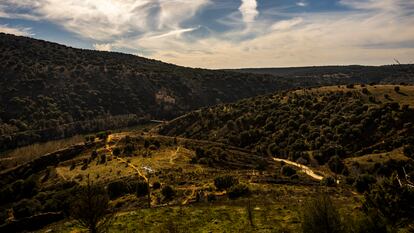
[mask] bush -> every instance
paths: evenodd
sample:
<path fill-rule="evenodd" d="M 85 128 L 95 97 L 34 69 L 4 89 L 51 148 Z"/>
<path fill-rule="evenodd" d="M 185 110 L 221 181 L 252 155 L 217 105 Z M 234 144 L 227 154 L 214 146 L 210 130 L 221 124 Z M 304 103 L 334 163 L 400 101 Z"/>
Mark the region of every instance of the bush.
<path fill-rule="evenodd" d="M 404 155 L 410 158 L 414 159 L 414 146 L 412 145 L 406 145 L 404 148 Z"/>
<path fill-rule="evenodd" d="M 228 192 L 228 195 L 230 199 L 235 199 L 239 197 L 246 196 L 250 194 L 250 190 L 248 186 L 244 184 L 238 184 L 231 187 Z"/>
<path fill-rule="evenodd" d="M 119 156 L 121 153 L 121 149 L 119 147 L 115 147 L 117 148 L 114 148 L 113 153 L 114 156 Z"/>
<path fill-rule="evenodd" d="M 413 203 L 414 197 L 414 190 L 406 185 L 400 185 L 395 174 L 394 174 L 389 178 L 385 178 L 374 184 L 371 189 L 364 194 L 364 204 L 363 202 L 364 211 L 368 213 L 372 212 L 377 213 L 382 217 L 389 226 L 395 230 L 400 227 L 406 226 L 414 222 L 414 207 Z"/>
<path fill-rule="evenodd" d="M 281 170 L 281 174 L 285 176 L 289 176 L 289 177 L 295 174 L 296 174 L 296 170 L 292 167 L 288 165 L 283 165 L 285 166 L 282 166 Z"/>
<path fill-rule="evenodd" d="M 20 219 L 25 217 L 29 217 L 33 215 L 42 208 L 40 202 L 35 199 L 24 199 L 20 201 L 13 206 L 14 217 L 17 219 Z"/>
<path fill-rule="evenodd" d="M 113 181 L 107 185 L 107 189 L 109 197 L 112 200 L 129 193 L 128 185 L 123 181 Z"/>
<path fill-rule="evenodd" d="M 216 177 L 214 180 L 214 184 L 217 189 L 220 190 L 226 190 L 235 185 L 239 183 L 238 179 L 234 177 L 229 175 L 225 175 L 225 176 Z"/>
<path fill-rule="evenodd" d="M 162 185 L 158 182 L 154 182 L 152 186 L 153 189 L 159 189 L 161 186 Z"/>
<path fill-rule="evenodd" d="M 161 191 L 162 194 L 166 200 L 171 200 L 175 195 L 175 191 L 171 186 L 167 185 L 168 186 L 163 187 Z"/>
<path fill-rule="evenodd" d="M 394 89 L 394 91 L 398 93 L 399 91 L 400 93 L 400 87 L 399 86 L 395 86 Z"/>
<path fill-rule="evenodd" d="M 340 157 L 338 156 L 334 156 L 329 159 L 328 163 L 330 170 L 338 174 L 340 174 L 344 172 L 345 166 L 342 161 Z"/>
<path fill-rule="evenodd" d="M 343 227 L 340 218 L 340 216 L 337 209 L 332 202 L 330 198 L 327 194 L 322 194 L 309 200 L 305 204 L 303 209 L 302 226 L 302 231 L 305 233 L 337 233 L 342 232 Z"/>
<path fill-rule="evenodd" d="M 335 186 L 336 183 L 334 178 L 330 176 L 326 176 L 328 177 L 324 177 L 320 182 L 321 185 L 326 186 Z"/>
<path fill-rule="evenodd" d="M 356 188 L 359 193 L 364 193 L 364 192 L 369 190 L 370 185 L 376 182 L 376 181 L 375 177 L 369 174 L 365 174 L 358 176 L 354 183 L 354 187 Z"/>
<path fill-rule="evenodd" d="M 133 181 L 135 182 L 130 183 L 130 191 L 131 193 L 135 193 L 136 196 L 139 197 L 147 195 L 149 190 L 148 189 L 148 184 L 145 182 L 137 181 Z"/>
<path fill-rule="evenodd" d="M 77 221 L 79 225 L 90 230 L 88 231 L 94 233 L 101 232 L 106 232 L 109 227 L 111 223 L 111 219 L 114 217 L 114 213 L 109 203 L 109 197 L 106 191 L 103 187 L 96 185 L 92 184 L 88 179 L 87 185 L 83 187 L 79 187 L 76 191 L 76 196 L 74 196 L 71 205 L 71 209 L 70 213 L 71 217 Z"/>

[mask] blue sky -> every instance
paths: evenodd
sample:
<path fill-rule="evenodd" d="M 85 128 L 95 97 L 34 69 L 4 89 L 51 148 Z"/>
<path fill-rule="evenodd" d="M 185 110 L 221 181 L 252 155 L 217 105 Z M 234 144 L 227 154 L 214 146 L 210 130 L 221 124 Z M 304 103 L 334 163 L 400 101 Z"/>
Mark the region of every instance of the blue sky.
<path fill-rule="evenodd" d="M 0 32 L 22 35 L 60 43 L 74 47 L 125 52 L 186 66 L 209 68 L 272 67 L 357 64 L 376 65 L 393 63 L 394 58 L 403 63 L 414 63 L 414 0 L 409 0 L 0 0 Z"/>

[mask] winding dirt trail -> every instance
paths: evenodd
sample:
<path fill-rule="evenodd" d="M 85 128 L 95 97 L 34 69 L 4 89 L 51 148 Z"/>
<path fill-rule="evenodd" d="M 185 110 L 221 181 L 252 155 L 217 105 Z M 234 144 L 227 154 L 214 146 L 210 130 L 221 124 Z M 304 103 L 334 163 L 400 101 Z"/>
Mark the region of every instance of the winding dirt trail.
<path fill-rule="evenodd" d="M 283 162 L 290 165 L 300 168 L 304 173 L 313 178 L 319 181 L 323 179 L 324 177 L 315 173 L 310 167 L 294 162 L 289 160 L 277 158 L 273 158 L 273 160 L 279 162 Z"/>
<path fill-rule="evenodd" d="M 112 148 L 116 146 L 116 143 L 113 147 L 109 146 L 109 144 L 112 140 L 113 136 L 111 135 L 113 134 L 109 135 L 108 136 L 105 147 L 109 151 L 111 156 L 117 159 L 119 162 L 127 164 L 127 165 L 135 171 L 136 171 L 139 176 L 143 178 L 146 182 L 148 182 L 148 178 L 139 170 L 139 168 L 134 165 L 135 164 L 130 163 L 126 160 L 120 157 L 114 155 L 113 152 Z"/>

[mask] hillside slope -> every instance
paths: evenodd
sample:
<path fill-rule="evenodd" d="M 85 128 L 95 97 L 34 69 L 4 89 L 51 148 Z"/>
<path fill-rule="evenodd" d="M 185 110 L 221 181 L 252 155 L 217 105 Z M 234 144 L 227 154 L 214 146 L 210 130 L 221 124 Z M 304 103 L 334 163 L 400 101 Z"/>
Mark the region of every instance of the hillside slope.
<path fill-rule="evenodd" d="M 292 88 L 295 84 L 267 75 L 252 75 L 229 72 L 186 68 L 126 54 L 76 49 L 53 43 L 22 37 L 0 34 L 0 149 L 22 145 L 38 140 L 64 137 L 75 133 L 105 129 L 102 125 L 124 126 L 142 117 L 157 119 L 170 119 L 197 108 L 224 102 L 230 102 L 280 89 Z M 117 119 L 109 119 L 110 116 L 118 116 Z"/>
<path fill-rule="evenodd" d="M 158 130 L 160 134 L 221 142 L 255 151 L 259 154 L 273 156 L 289 158 L 295 160 L 301 157 L 306 160 L 313 156 L 321 165 L 328 161 L 332 156 L 337 155 L 342 158 L 362 155 L 371 153 L 388 152 L 400 147 L 414 143 L 414 109 L 414 86 L 375 85 L 366 87 L 362 86 L 348 87 L 343 86 L 327 87 L 305 90 L 301 90 L 262 96 L 244 100 L 233 104 L 225 104 L 193 112 L 161 126 Z"/>
<path fill-rule="evenodd" d="M 347 66 L 333 66 L 311 67 L 274 68 L 252 68 L 233 70 L 231 70 L 244 73 L 261 74 L 267 74 L 285 76 L 294 77 L 301 79 L 311 80 L 314 82 L 320 81 L 322 85 L 333 85 L 350 83 L 346 81 L 352 80 L 355 83 L 368 83 L 372 82 L 379 83 L 394 83 L 396 84 L 404 82 L 414 84 L 414 65 L 410 64 L 403 64 L 401 65 L 369 66 L 361 66 L 357 65 Z"/>
<path fill-rule="evenodd" d="M 344 83 L 353 83 L 360 80 L 354 77 L 330 76 L 316 76 L 308 79 L 287 74 L 284 78 L 267 74 L 255 74 L 226 71 L 187 68 L 126 54 L 76 49 L 53 43 L 24 37 L 19 37 L 0 33 L 0 151 L 40 141 L 67 137 L 75 134 L 123 127 L 141 122 L 145 119 L 171 119 L 196 109 L 221 103 L 232 102 L 245 98 L 292 88 Z M 378 77 L 388 77 L 405 72 L 409 83 L 414 72 L 411 66 L 408 70 L 399 70 L 397 66 L 394 74 L 377 72 Z"/>

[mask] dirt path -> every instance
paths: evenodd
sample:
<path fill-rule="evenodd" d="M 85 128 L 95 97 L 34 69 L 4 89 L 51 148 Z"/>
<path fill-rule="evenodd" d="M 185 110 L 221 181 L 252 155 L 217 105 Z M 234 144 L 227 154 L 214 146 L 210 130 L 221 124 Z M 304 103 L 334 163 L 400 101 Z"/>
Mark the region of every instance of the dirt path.
<path fill-rule="evenodd" d="M 180 149 L 180 146 L 178 146 L 175 152 L 171 155 L 170 159 L 169 163 L 170 161 L 170 164 L 174 164 L 173 160 L 177 158 L 177 155 Z"/>
<path fill-rule="evenodd" d="M 108 136 L 105 147 L 107 147 L 106 148 L 112 157 L 116 158 L 119 162 L 124 163 L 128 165 L 128 167 L 132 168 L 133 170 L 137 172 L 137 173 L 140 177 L 144 178 L 145 181 L 148 182 L 148 178 L 139 170 L 139 168 L 134 165 L 135 164 L 130 163 L 126 160 L 120 157 L 114 155 L 113 152 L 112 148 L 116 146 L 116 144 L 111 147 L 110 148 L 109 144 L 114 136 L 112 134 Z"/>
<path fill-rule="evenodd" d="M 320 181 L 321 180 L 325 177 L 322 176 L 317 174 L 309 167 L 292 161 L 284 159 L 277 158 L 273 158 L 273 160 L 279 162 L 283 162 L 290 165 L 300 168 L 304 173 L 313 178 Z"/>

